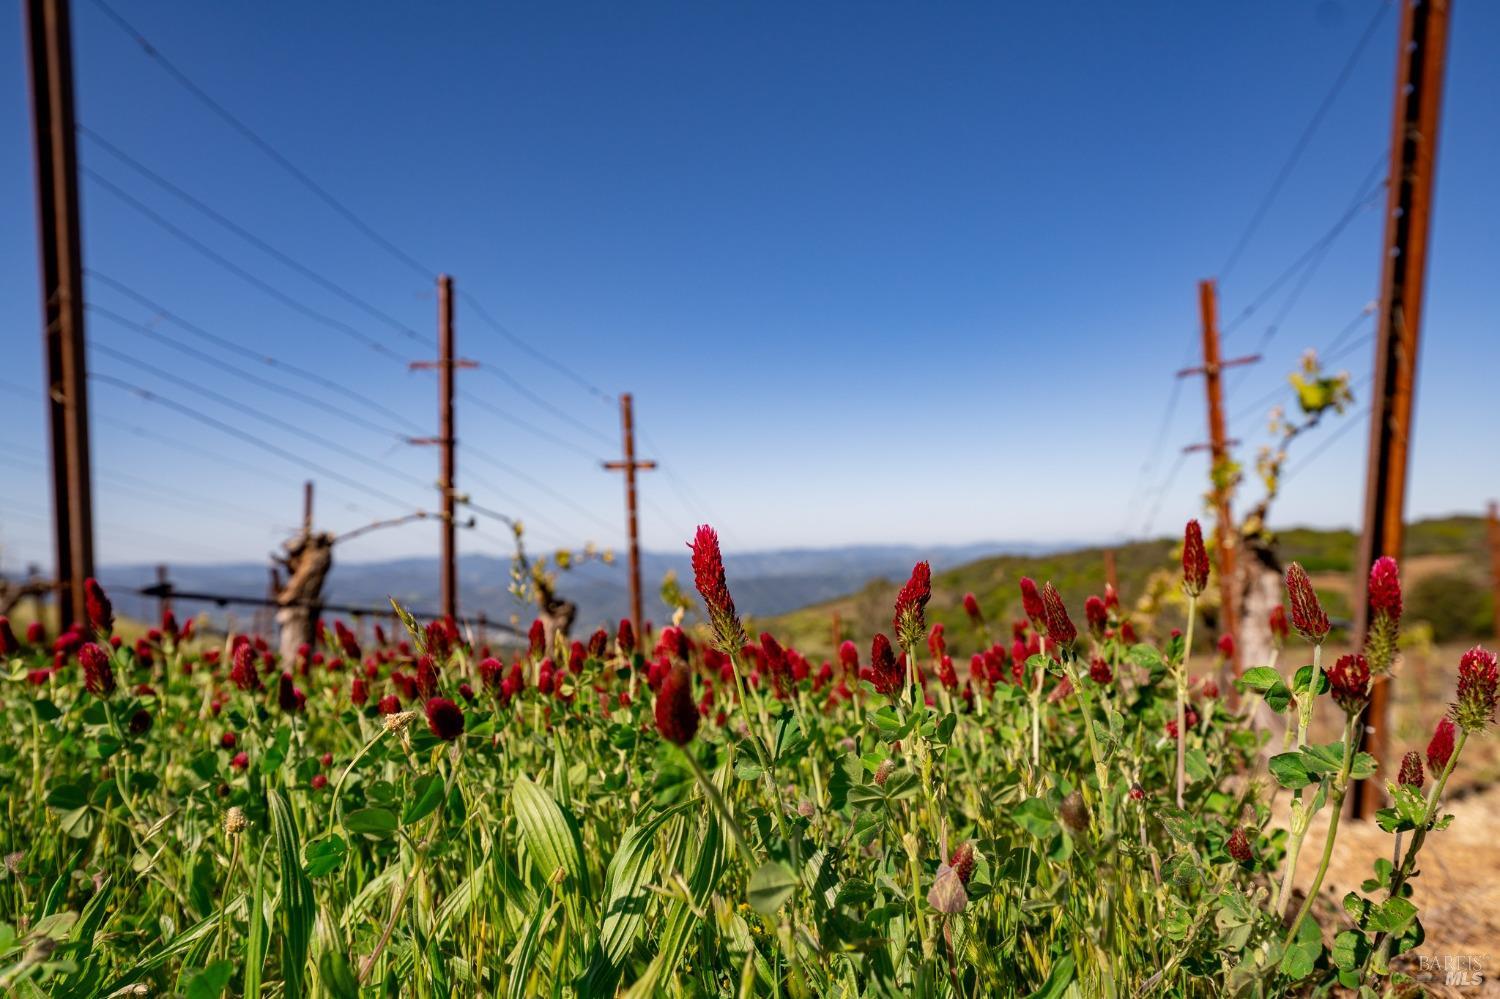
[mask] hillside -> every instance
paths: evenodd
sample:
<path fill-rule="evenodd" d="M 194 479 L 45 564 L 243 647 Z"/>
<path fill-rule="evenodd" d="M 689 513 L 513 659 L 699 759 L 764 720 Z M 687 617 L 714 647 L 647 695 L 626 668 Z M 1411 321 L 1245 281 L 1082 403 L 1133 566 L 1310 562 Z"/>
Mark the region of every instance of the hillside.
<path fill-rule="evenodd" d="M 900 574 L 918 559 L 929 558 L 937 569 L 951 568 L 1002 552 L 1036 552 L 1040 546 L 1026 542 L 983 542 L 947 546 L 855 545 L 822 549 L 789 549 L 732 553 L 726 558 L 741 606 L 746 614 L 770 616 L 836 598 L 869 579 Z M 324 593 L 328 602 L 382 608 L 391 595 L 420 612 L 431 611 L 438 603 L 438 562 L 432 558 L 407 558 L 368 562 L 335 562 Z M 610 565 L 589 561 L 559 575 L 558 592 L 577 603 L 579 631 L 616 623 L 628 613 L 629 597 L 624 558 L 618 558 Z M 458 560 L 463 611 L 468 614 L 486 613 L 495 623 L 517 618 L 522 626 L 529 622 L 532 609 L 519 606 L 509 592 L 511 561 L 491 555 L 465 554 Z M 266 563 L 175 565 L 168 572 L 178 590 L 257 597 L 266 593 Z M 134 591 L 155 581 L 155 567 L 150 565 L 103 566 L 99 574 L 123 612 L 147 621 L 155 615 L 155 600 L 136 596 Z M 642 572 L 647 620 L 665 618 L 667 612 L 657 594 L 666 573 L 674 572 L 685 585 L 691 580 L 690 558 L 685 544 L 680 552 L 642 552 Z M 255 610 L 238 605 L 225 610 L 210 604 L 182 602 L 187 613 L 205 612 L 222 623 L 232 614 L 242 627 L 250 625 Z"/>
<path fill-rule="evenodd" d="M 1493 611 L 1488 576 L 1484 519 L 1477 516 L 1462 515 L 1418 521 L 1408 527 L 1404 564 L 1409 622 L 1430 622 L 1438 641 L 1454 641 L 1493 634 Z M 1042 555 L 1003 555 L 984 558 L 934 574 L 928 621 L 943 622 L 951 635 L 968 632 L 961 601 L 966 592 L 974 592 L 990 621 L 1000 629 L 1021 614 L 1017 582 L 1023 576 L 1052 581 L 1081 620 L 1081 604 L 1088 595 L 1102 593 L 1105 579 L 1103 547 L 1088 547 Z M 902 579 L 889 577 L 873 579 L 858 591 L 759 623 L 792 641 L 807 655 L 828 655 L 835 614 L 845 635 L 866 637 L 879 630 L 889 631 L 892 601 Z M 1279 533 L 1281 559 L 1301 561 L 1311 574 L 1332 616 L 1348 616 L 1357 537 L 1353 531 L 1292 527 Z M 1142 594 L 1153 571 L 1173 568 L 1178 540 L 1165 538 L 1117 546 L 1114 550 L 1122 601 L 1133 602 Z"/>

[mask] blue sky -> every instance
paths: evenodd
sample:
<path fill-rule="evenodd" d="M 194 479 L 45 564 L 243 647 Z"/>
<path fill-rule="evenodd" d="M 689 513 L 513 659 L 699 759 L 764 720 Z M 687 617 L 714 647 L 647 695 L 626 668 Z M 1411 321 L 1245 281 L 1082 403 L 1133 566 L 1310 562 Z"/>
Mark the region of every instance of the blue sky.
<path fill-rule="evenodd" d="M 1196 280 L 1216 273 L 1378 7 L 1374 0 L 1190 4 L 400 4 L 113 3 L 166 57 L 375 229 L 429 269 L 446 271 L 514 334 L 569 367 L 574 381 L 502 337 L 459 301 L 459 349 L 494 370 L 458 375 L 491 409 L 460 400 L 461 486 L 486 506 L 521 515 L 540 543 L 620 542 L 622 484 L 596 464 L 618 447 L 618 412 L 579 384 L 635 392 L 642 453 L 671 469 L 643 476 L 645 545 L 673 549 L 707 519 L 738 549 L 876 541 L 1073 540 L 1170 531 L 1200 508 L 1205 459 L 1174 464 L 1177 447 L 1204 436 L 1201 384 L 1188 383 L 1155 449 L 1175 370 L 1196 342 Z M 338 530 L 432 502 L 437 456 L 386 431 L 435 431 L 435 383 L 400 362 L 432 351 L 395 329 L 433 330 L 434 291 L 194 99 L 87 0 L 74 11 L 80 122 L 263 240 L 396 320 L 391 325 L 342 300 L 154 185 L 85 136 L 82 163 L 260 280 L 398 354 L 382 355 L 272 298 L 178 241 L 92 178 L 83 179 L 85 265 L 208 331 L 356 389 L 386 412 L 319 390 L 324 401 L 362 413 L 378 430 L 268 392 L 95 313 L 93 369 L 153 389 L 386 496 L 320 477 L 320 520 Z M 1478 509 L 1500 486 L 1478 442 L 1496 440 L 1494 278 L 1500 263 L 1498 6 L 1469 2 L 1455 11 L 1409 503 L 1413 515 Z M 101 561 L 260 560 L 297 518 L 304 468 L 105 383 L 92 392 Z M 0 297 L 7 327 L 0 435 L 0 569 L 48 558 L 35 230 L 23 51 L 18 17 L 0 39 Z M 1221 283 L 1226 324 L 1345 213 L 1387 144 L 1396 16 L 1390 9 L 1248 248 Z M 1305 347 L 1326 345 L 1377 294 L 1379 199 L 1334 240 L 1266 348 L 1267 362 L 1230 382 L 1232 417 L 1274 389 Z M 1352 525 L 1361 505 L 1364 419 L 1290 480 L 1277 520 Z M 433 552 L 435 528 L 417 524 L 349 544 L 351 560 Z M 98 278 L 87 288 L 92 303 L 226 358 Z M 366 463 L 225 407 L 206 393 L 231 396 L 360 455 Z M 1226 353 L 1254 349 L 1291 285 L 1227 334 Z M 1373 357 L 1361 326 L 1334 365 L 1362 380 Z M 1261 407 L 1230 425 L 1248 448 L 1260 439 Z M 462 537 L 469 551 L 501 551 L 501 528 Z M 570 443 L 566 448 L 492 412 L 496 408 Z M 295 386 L 276 372 L 241 360 L 256 375 Z M 517 380 L 551 408 L 520 395 L 501 375 Z"/>

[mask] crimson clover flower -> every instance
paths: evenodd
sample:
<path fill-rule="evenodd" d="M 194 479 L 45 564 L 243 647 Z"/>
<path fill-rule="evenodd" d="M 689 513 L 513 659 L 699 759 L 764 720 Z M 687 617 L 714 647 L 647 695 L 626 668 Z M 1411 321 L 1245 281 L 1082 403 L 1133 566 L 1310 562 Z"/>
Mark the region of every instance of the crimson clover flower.
<path fill-rule="evenodd" d="M 857 675 L 859 668 L 859 656 L 857 647 L 853 641 L 845 640 L 840 644 L 838 652 L 839 662 L 846 675 Z"/>
<path fill-rule="evenodd" d="M 287 713 L 295 713 L 301 705 L 302 699 L 299 692 L 294 685 L 294 680 L 291 672 L 283 672 L 280 677 L 278 688 L 278 706 Z"/>
<path fill-rule="evenodd" d="M 425 710 L 429 728 L 434 735 L 445 741 L 454 741 L 463 733 L 465 721 L 463 711 L 451 700 L 444 697 L 432 697 L 426 703 Z"/>
<path fill-rule="evenodd" d="M 1284 645 L 1290 630 L 1285 605 L 1278 604 L 1271 609 L 1268 616 L 1268 626 L 1272 636 L 1274 645 L 1279 648 Z"/>
<path fill-rule="evenodd" d="M 632 623 L 629 619 L 621 619 L 616 632 L 616 643 L 622 655 L 626 657 L 632 656 L 636 650 L 637 644 L 637 639 Z"/>
<path fill-rule="evenodd" d="M 963 885 L 967 887 L 974 872 L 975 864 L 975 854 L 972 842 L 965 841 L 954 850 L 949 859 L 949 865 L 954 871 Z"/>
<path fill-rule="evenodd" d="M 93 633 L 98 636 L 107 636 L 111 634 L 114 621 L 113 609 L 111 602 L 96 579 L 91 577 L 85 580 L 85 609 L 88 623 Z"/>
<path fill-rule="evenodd" d="M 1226 851 L 1233 860 L 1242 863 L 1249 863 L 1253 856 L 1251 846 L 1247 835 L 1243 827 L 1236 827 L 1226 843 Z"/>
<path fill-rule="evenodd" d="M 1209 573 L 1209 562 L 1200 525 L 1195 518 L 1186 523 L 1181 560 L 1184 590 L 1191 596 L 1196 597 L 1202 593 L 1206 587 Z"/>
<path fill-rule="evenodd" d="M 116 682 L 109 656 L 102 647 L 95 643 L 89 642 L 79 648 L 78 657 L 84 673 L 86 691 L 98 697 L 108 697 L 116 690 Z"/>
<path fill-rule="evenodd" d="M 1315 646 L 1321 644 L 1330 631 L 1330 621 L 1319 600 L 1306 571 L 1298 562 L 1292 562 L 1286 570 L 1285 579 L 1291 610 L 1291 622 L 1302 637 Z"/>
<path fill-rule="evenodd" d="M 940 622 L 932 625 L 928 635 L 927 642 L 930 655 L 934 660 L 939 660 L 947 654 L 946 642 L 944 625 Z"/>
<path fill-rule="evenodd" d="M 966 592 L 963 597 L 963 605 L 965 612 L 972 624 L 977 626 L 983 624 L 983 618 L 980 606 L 976 597 L 972 592 Z"/>
<path fill-rule="evenodd" d="M 1446 767 L 1453 754 L 1455 744 L 1456 726 L 1449 717 L 1445 716 L 1438 721 L 1426 751 L 1428 765 L 1435 775 L 1440 774 Z"/>
<path fill-rule="evenodd" d="M 1387 672 L 1395 656 L 1403 606 L 1399 570 L 1396 560 L 1387 555 L 1377 559 L 1371 568 L 1367 591 L 1371 617 L 1367 635 L 1365 652 L 1370 660 L 1372 672 L 1378 674 Z"/>
<path fill-rule="evenodd" d="M 1368 591 L 1371 608 L 1378 614 L 1383 614 L 1399 619 L 1403 608 L 1399 569 L 1396 560 L 1388 556 L 1381 556 L 1372 566 L 1370 574 Z"/>
<path fill-rule="evenodd" d="M 1024 611 L 1034 630 L 1040 635 L 1046 635 L 1047 631 L 1046 612 L 1041 595 L 1034 581 L 1028 577 L 1022 577 L 1019 583 Z"/>
<path fill-rule="evenodd" d="M 696 587 L 707 609 L 720 650 L 729 655 L 736 653 L 746 644 L 746 638 L 729 591 L 718 535 L 709 525 L 700 525 L 690 546 Z"/>
<path fill-rule="evenodd" d="M 915 565 L 909 578 L 900 591 L 896 599 L 892 621 L 892 626 L 901 645 L 909 651 L 916 648 L 925 630 L 925 607 L 931 596 L 930 563 L 923 561 Z"/>
<path fill-rule="evenodd" d="M 662 682 L 655 705 L 655 718 L 658 731 L 663 738 L 683 747 L 693 739 L 697 731 L 700 719 L 698 708 L 693 696 L 690 673 L 684 665 L 679 663 L 673 666 Z"/>
<path fill-rule="evenodd" d="M 1500 668 L 1497 664 L 1496 654 L 1477 645 L 1463 654 L 1458 668 L 1457 697 L 1450 710 L 1450 717 L 1467 733 L 1481 732 L 1494 721 L 1497 705 L 1497 688 L 1500 684 Z"/>
<path fill-rule="evenodd" d="M 1334 700 L 1349 714 L 1354 714 L 1363 708 L 1369 698 L 1371 671 L 1366 657 L 1358 654 L 1347 654 L 1340 657 L 1328 673 L 1328 678 Z"/>
<path fill-rule="evenodd" d="M 1424 782 L 1424 777 L 1422 761 L 1420 755 L 1415 751 L 1409 751 L 1403 756 L 1398 775 L 1398 784 L 1420 790 Z"/>
<path fill-rule="evenodd" d="M 1108 611 L 1103 599 L 1095 595 L 1091 595 L 1085 599 L 1084 609 L 1085 617 L 1091 634 L 1096 641 L 1102 641 L 1108 625 Z"/>
<path fill-rule="evenodd" d="M 1058 592 L 1050 581 L 1043 586 L 1042 597 L 1048 637 L 1061 646 L 1069 646 L 1077 639 L 1077 631 Z"/>
<path fill-rule="evenodd" d="M 905 678 L 901 664 L 897 662 L 890 640 L 882 633 L 877 633 L 872 640 L 871 655 L 870 679 L 878 692 L 889 697 L 898 696 Z"/>

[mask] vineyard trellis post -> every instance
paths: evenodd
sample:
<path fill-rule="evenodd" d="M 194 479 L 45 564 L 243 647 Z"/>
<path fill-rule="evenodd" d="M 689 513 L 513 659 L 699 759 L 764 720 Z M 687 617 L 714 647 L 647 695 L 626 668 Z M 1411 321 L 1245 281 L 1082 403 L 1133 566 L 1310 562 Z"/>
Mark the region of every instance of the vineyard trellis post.
<path fill-rule="evenodd" d="M 67 0 L 28 0 L 25 5 L 36 180 L 44 346 L 47 369 L 46 401 L 48 406 L 52 476 L 54 543 L 60 628 L 69 626 L 83 609 L 85 580 L 94 574 L 89 435 L 80 225 L 77 180 L 70 14 Z"/>
<path fill-rule="evenodd" d="M 435 361 L 413 361 L 410 366 L 413 370 L 436 369 L 438 373 L 439 399 L 439 436 L 435 438 L 411 438 L 410 443 L 424 445 L 435 444 L 441 446 L 441 466 L 438 487 L 441 494 L 441 563 L 440 568 L 441 612 L 445 618 L 457 619 L 459 602 L 456 541 L 456 446 L 454 396 L 454 374 L 458 368 L 476 368 L 476 362 L 456 358 L 454 353 L 453 292 L 452 278 L 446 274 L 437 276 L 438 296 L 439 358 Z"/>
<path fill-rule="evenodd" d="M 157 584 L 163 588 L 164 592 L 162 596 L 158 598 L 157 615 L 158 622 L 165 622 L 167 614 L 172 611 L 172 603 L 169 594 L 170 590 L 168 565 L 158 564 L 155 572 Z"/>
<path fill-rule="evenodd" d="M 1185 451 L 1208 450 L 1210 454 L 1210 475 L 1216 522 L 1215 531 L 1220 609 L 1219 631 L 1237 638 L 1235 557 L 1239 532 L 1232 518 L 1229 450 L 1236 442 L 1227 437 L 1223 406 L 1223 369 L 1259 362 L 1259 354 L 1227 360 L 1221 360 L 1219 330 L 1217 320 L 1217 294 L 1215 280 L 1205 278 L 1198 285 L 1203 359 L 1201 367 L 1184 369 L 1178 372 L 1178 378 L 1202 373 L 1205 381 L 1209 436 L 1208 444 L 1190 445 Z M 1220 677 L 1230 703 L 1237 703 L 1236 689 L 1227 682 L 1240 674 L 1238 641 L 1227 663 L 1227 673 Z"/>
<path fill-rule="evenodd" d="M 1418 353 L 1450 5 L 1449 0 L 1401 0 L 1386 215 L 1381 259 L 1382 273 L 1375 356 L 1363 528 L 1355 571 L 1355 636 L 1362 645 L 1368 624 L 1368 572 L 1381 556 L 1401 557 L 1404 539 L 1404 512 L 1417 357 Z M 1368 817 L 1383 805 L 1382 783 L 1388 779 L 1390 677 L 1381 677 L 1373 685 L 1359 745 L 1382 765 L 1377 777 L 1357 782 L 1352 799 L 1352 815 Z"/>
<path fill-rule="evenodd" d="M 636 471 L 653 470 L 658 466 L 653 460 L 636 460 L 633 415 L 633 401 L 631 393 L 622 393 L 620 397 L 624 460 L 603 462 L 603 468 L 612 471 L 623 471 L 625 475 L 627 524 L 629 555 L 631 622 L 638 639 L 643 635 L 642 591 L 638 527 Z"/>

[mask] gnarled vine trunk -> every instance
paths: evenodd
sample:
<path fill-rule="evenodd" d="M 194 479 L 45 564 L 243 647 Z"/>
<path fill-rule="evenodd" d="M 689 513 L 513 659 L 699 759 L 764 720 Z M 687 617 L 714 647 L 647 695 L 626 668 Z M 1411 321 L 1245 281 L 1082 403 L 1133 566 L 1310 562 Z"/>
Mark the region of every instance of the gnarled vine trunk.
<path fill-rule="evenodd" d="M 314 631 L 321 609 L 321 597 L 326 577 L 332 566 L 332 553 L 335 540 L 332 534 L 304 529 L 284 544 L 285 553 L 275 559 L 287 572 L 286 580 L 276 595 L 277 605 L 276 620 L 279 630 L 279 648 L 282 662 L 288 668 L 295 662 L 298 651 L 303 645 L 313 646 L 315 637 Z"/>

